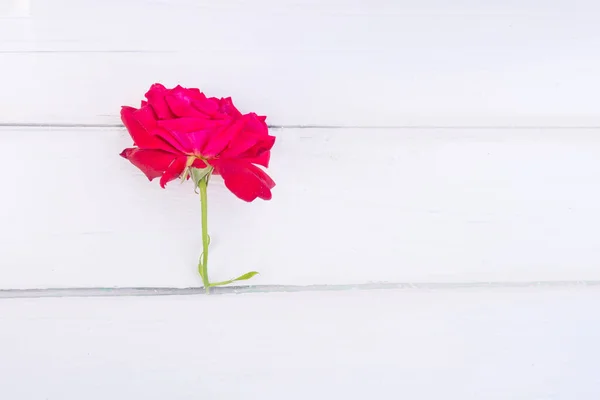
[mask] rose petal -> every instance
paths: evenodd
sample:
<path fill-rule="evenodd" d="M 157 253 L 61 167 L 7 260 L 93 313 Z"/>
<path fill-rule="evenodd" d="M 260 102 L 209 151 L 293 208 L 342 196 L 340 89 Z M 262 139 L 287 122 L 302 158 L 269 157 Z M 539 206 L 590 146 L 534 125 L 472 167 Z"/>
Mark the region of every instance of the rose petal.
<path fill-rule="evenodd" d="M 208 130 L 193 132 L 189 133 L 188 136 L 192 153 L 193 154 L 198 156 L 202 156 L 204 152 L 204 148 L 216 130 L 212 130 Z"/>
<path fill-rule="evenodd" d="M 212 158 L 220 154 L 224 150 L 226 149 L 234 137 L 240 132 L 244 125 L 244 119 L 238 119 L 229 125 L 222 128 L 217 128 L 210 136 L 203 150 L 202 155 L 207 158 Z"/>
<path fill-rule="evenodd" d="M 268 168 L 269 167 L 271 151 L 269 150 L 268 150 L 261 153 L 250 156 L 242 155 L 238 158 L 241 160 L 252 163 L 253 164 L 257 164 Z"/>
<path fill-rule="evenodd" d="M 199 118 L 185 117 L 183 118 L 179 118 L 167 120 L 163 120 L 157 121 L 158 126 L 171 131 L 176 131 L 180 133 L 187 133 L 204 130 L 213 129 L 219 126 L 224 126 L 224 121 L 218 120 L 212 120 L 204 118 Z"/>
<path fill-rule="evenodd" d="M 202 101 L 193 101 L 192 103 L 195 108 L 199 111 L 205 114 L 211 118 L 211 119 L 215 119 L 215 115 L 219 113 L 220 105 L 220 100 L 214 97 L 209 97 Z M 223 115 L 224 118 L 227 118 L 227 115 Z"/>
<path fill-rule="evenodd" d="M 195 88 L 189 88 L 187 89 L 186 89 L 190 97 L 194 100 L 201 101 L 205 101 L 207 98 L 204 93 L 202 93 L 199 89 Z"/>
<path fill-rule="evenodd" d="M 214 160 L 210 163 L 215 166 L 216 171 L 223 177 L 226 187 L 239 198 L 245 201 L 250 202 L 258 198 L 269 200 L 272 198 L 271 188 L 275 187 L 275 183 L 266 173 L 256 166 L 246 162 L 222 160 Z"/>
<path fill-rule="evenodd" d="M 226 150 L 221 153 L 220 157 L 223 158 L 250 159 L 258 161 L 250 161 L 253 163 L 257 163 L 268 167 L 269 153 L 275 142 L 276 138 L 273 136 L 267 136 L 258 140 L 250 137 L 239 135 L 234 138 Z"/>
<path fill-rule="evenodd" d="M 156 113 L 159 119 L 169 119 L 174 117 L 165 99 L 169 92 L 162 84 L 154 83 L 145 95 L 149 103 L 152 107 Z"/>
<path fill-rule="evenodd" d="M 197 131 L 197 132 L 182 133 L 177 131 L 171 131 L 164 130 L 160 131 L 156 131 L 156 135 L 164 140 L 171 145 L 181 153 L 187 155 L 194 155 L 201 156 L 203 153 L 203 149 L 212 134 L 212 130 Z"/>
<path fill-rule="evenodd" d="M 191 94 L 188 89 L 186 89 L 180 86 L 173 88 L 165 98 L 166 102 L 173 113 L 178 117 L 190 117 L 209 118 L 209 116 L 202 112 L 197 110 L 192 104 L 192 100 L 197 102 L 200 100 L 194 100 L 195 94 Z"/>
<path fill-rule="evenodd" d="M 175 150 L 162 140 L 151 133 L 156 127 L 156 123 L 155 116 L 152 109 L 148 106 L 137 109 L 127 106 L 123 106 L 121 110 L 121 120 L 127 129 L 133 140 L 135 145 L 141 148 L 160 149 L 168 152 L 172 152 Z"/>
<path fill-rule="evenodd" d="M 219 101 L 219 110 L 220 112 L 232 117 L 237 118 L 242 116 L 241 112 L 235 107 L 230 96 L 226 98 L 221 98 Z"/>
<path fill-rule="evenodd" d="M 176 155 L 159 150 L 153 150 L 134 148 L 126 148 L 119 154 L 128 160 L 145 174 L 150 181 L 162 175 L 177 157 Z"/>
<path fill-rule="evenodd" d="M 251 113 L 243 116 L 244 125 L 232 139 L 228 146 L 219 156 L 223 158 L 253 158 L 261 160 L 261 166 L 265 160 L 263 153 L 270 151 L 273 146 L 275 141 L 275 137 L 268 135 L 268 130 L 266 124 L 258 118 L 257 114 Z M 266 161 L 268 167 L 268 155 Z"/>
<path fill-rule="evenodd" d="M 171 181 L 176 179 L 181 176 L 186 167 L 187 160 L 187 156 L 181 156 L 173 160 L 166 170 L 162 176 L 160 180 L 160 186 L 165 189 L 166 184 Z"/>
<path fill-rule="evenodd" d="M 252 132 L 257 135 L 268 135 L 268 127 L 265 121 L 266 117 L 260 118 L 257 114 L 253 113 L 249 113 L 244 115 L 246 122 L 245 129 Z"/>
<path fill-rule="evenodd" d="M 192 167 L 200 169 L 203 169 L 207 167 L 209 165 L 200 159 L 195 159 L 192 164 Z"/>
<path fill-rule="evenodd" d="M 240 155 L 241 158 L 249 158 L 256 157 L 258 158 L 265 153 L 270 152 L 276 141 L 276 137 L 268 135 L 259 141 L 253 146 L 241 154 Z"/>

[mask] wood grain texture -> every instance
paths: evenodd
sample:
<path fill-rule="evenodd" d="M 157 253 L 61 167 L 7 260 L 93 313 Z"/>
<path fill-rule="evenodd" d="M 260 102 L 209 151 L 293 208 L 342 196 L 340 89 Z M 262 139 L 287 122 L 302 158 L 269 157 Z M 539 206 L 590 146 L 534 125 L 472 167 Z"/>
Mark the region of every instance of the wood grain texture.
<path fill-rule="evenodd" d="M 262 272 L 255 284 L 339 284 L 378 281 L 401 282 L 454 282 L 600 280 L 600 249 L 597 230 L 600 225 L 600 138 L 598 130 L 358 129 L 278 129 L 270 173 L 278 184 L 271 202 L 244 203 L 233 196 L 216 177 L 209 187 L 210 266 L 213 280 L 229 279 L 251 269 Z M 25 129 L 7 128 L 0 130 L 0 145 L 6 155 L 0 159 L 5 194 L 0 199 L 0 288 L 124 286 L 199 286 L 196 264 L 200 251 L 199 199 L 189 184 L 172 183 L 164 191 L 117 154 L 132 143 L 123 129 Z"/>
<path fill-rule="evenodd" d="M 28 17 L 30 14 L 30 0 L 3 0 L 0 4 L 0 19 L 5 18 L 11 18 Z M 4 38 L 0 39 L 0 43 L 4 43 Z M 0 32 L 2 32 L 2 28 L 0 28 Z"/>
<path fill-rule="evenodd" d="M 500 291 L 411 292 L 389 291 L 154 298 L 0 300 L 0 388 L 9 399 L 87 400 L 139 398 L 160 400 L 223 399 L 304 399 L 311 398 L 354 399 L 377 398 L 442 399 L 597 400 L 600 396 L 600 381 L 596 367 L 600 352 L 597 341 L 600 336 L 599 290 L 531 290 Z"/>
<path fill-rule="evenodd" d="M 203 398 L 240 399 L 373 398 L 529 400 L 598 400 L 600 385 L 596 368 L 600 330 L 598 286 L 565 285 L 574 281 L 600 281 L 600 129 L 550 129 L 541 127 L 599 127 L 600 5 L 592 0 L 512 0 L 500 2 L 425 0 L 168 0 L 0 0 L 0 168 L 3 172 L 0 202 L 0 289 L 121 287 L 134 289 L 41 291 L 42 295 L 118 295 L 124 297 L 90 298 L 0 299 L 0 393 L 8 399 L 86 400 L 132 398 L 185 400 Z M 286 290 L 279 285 L 311 285 L 321 292 L 203 296 L 131 297 L 150 292 L 138 287 L 162 287 L 165 293 L 202 284 L 195 267 L 201 249 L 199 200 L 189 184 L 173 183 L 164 191 L 117 154 L 132 143 L 117 117 L 121 105 L 137 105 L 151 83 L 200 87 L 210 95 L 233 97 L 240 110 L 266 114 L 277 138 L 270 173 L 278 183 L 271 202 L 242 203 L 215 177 L 209 187 L 210 272 L 213 280 L 225 280 L 250 270 L 260 270 L 254 290 Z M 423 282 L 409 290 L 379 290 L 371 282 Z M 455 126 L 461 129 L 400 129 L 400 127 Z M 0 293 L 1 297 L 35 295 L 12 290 Z M 535 129 L 465 129 L 485 126 Z M 553 281 L 535 288 L 526 282 Z M 353 129 L 349 127 L 394 127 L 390 129 Z"/>
<path fill-rule="evenodd" d="M 579 0 L 575 6 L 570 0 L 490 2 L 463 0 L 458 2 L 398 0 L 361 1 L 319 0 L 196 1 L 120 0 L 30 0 L 28 17 L 4 18 L 0 21 L 0 88 L 0 123 L 117 124 L 121 104 L 136 104 L 153 81 L 200 87 L 213 96 L 233 96 L 241 109 L 268 115 L 272 125 L 399 126 L 600 126 L 598 105 L 600 58 L 596 49 L 600 47 L 600 25 L 596 24 L 600 6 L 593 0 Z"/>

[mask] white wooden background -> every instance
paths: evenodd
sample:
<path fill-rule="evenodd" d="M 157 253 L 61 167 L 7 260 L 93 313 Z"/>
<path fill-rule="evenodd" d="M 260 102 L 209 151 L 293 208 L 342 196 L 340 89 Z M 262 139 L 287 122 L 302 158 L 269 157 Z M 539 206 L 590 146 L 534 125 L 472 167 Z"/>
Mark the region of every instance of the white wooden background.
<path fill-rule="evenodd" d="M 0 396 L 12 399 L 348 398 L 475 399 L 600 399 L 600 379 L 596 373 L 600 332 L 600 238 L 600 5 L 591 0 L 528 0 L 499 2 L 424 0 L 219 0 L 0 0 L 0 170 L 4 172 L 0 208 L 0 325 Z M 255 269 L 262 273 L 250 283 L 262 285 L 334 285 L 324 292 L 165 297 L 23 298 L 18 289 L 142 287 L 181 288 L 200 286 L 195 264 L 200 251 L 199 203 L 190 186 L 173 184 L 163 191 L 117 154 L 132 143 L 117 117 L 122 104 L 137 105 L 151 82 L 198 87 L 215 96 L 231 95 L 240 109 L 267 115 L 277 139 L 270 172 L 277 183 L 272 202 L 239 202 L 216 178 L 209 189 L 210 267 L 214 281 Z M 413 283 L 416 289 L 350 291 L 341 289 L 372 282 Z"/>

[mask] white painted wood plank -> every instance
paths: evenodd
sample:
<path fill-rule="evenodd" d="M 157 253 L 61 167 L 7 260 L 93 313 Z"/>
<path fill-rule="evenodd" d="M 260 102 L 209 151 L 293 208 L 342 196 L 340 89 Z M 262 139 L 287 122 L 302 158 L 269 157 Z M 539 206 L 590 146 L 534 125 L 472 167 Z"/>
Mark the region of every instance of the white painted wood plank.
<path fill-rule="evenodd" d="M 600 137 L 598 130 L 359 129 L 272 129 L 277 138 L 270 173 L 277 183 L 272 202 L 245 203 L 232 196 L 217 177 L 209 184 L 210 267 L 212 280 L 224 280 L 253 269 L 262 273 L 251 281 L 256 284 L 342 284 L 374 281 L 407 282 L 497 282 L 600 280 L 600 249 L 597 230 L 600 225 Z M 173 183 L 163 190 L 117 154 L 132 143 L 124 129 L 6 129 L 0 130 L 4 195 L 0 199 L 0 288 L 127 286 L 189 287 L 201 285 L 195 266 L 201 250 L 199 200 L 189 184 Z"/>
<path fill-rule="evenodd" d="M 0 387 L 5 398 L 62 400 L 129 399 L 293 399 L 320 398 L 359 399 L 372 398 L 530 400 L 597 400 L 600 396 L 600 379 L 596 368 L 599 357 L 600 319 L 596 311 L 600 305 L 600 293 L 597 289 L 561 290 L 527 290 L 514 291 L 449 291 L 435 292 L 389 291 L 149 298 L 0 300 Z"/>
<path fill-rule="evenodd" d="M 3 0 L 0 4 L 0 18 L 9 18 L 26 17 L 30 15 L 30 0 Z M 0 40 L 0 43 L 4 43 L 5 37 L 4 40 Z"/>
<path fill-rule="evenodd" d="M 600 27 L 597 23 L 600 5 L 594 0 L 514 1 L 500 2 L 425 0 L 346 1 L 330 0 L 190 1 L 108 0 L 30 0 L 29 17 L 0 20 L 0 87 L 4 88 L 0 103 L 0 122 L 116 124 L 121 104 L 135 104 L 154 81 L 200 87 L 214 96 L 233 96 L 240 108 L 268 115 L 274 125 L 411 126 L 453 125 L 486 126 L 599 126 L 600 60 Z"/>

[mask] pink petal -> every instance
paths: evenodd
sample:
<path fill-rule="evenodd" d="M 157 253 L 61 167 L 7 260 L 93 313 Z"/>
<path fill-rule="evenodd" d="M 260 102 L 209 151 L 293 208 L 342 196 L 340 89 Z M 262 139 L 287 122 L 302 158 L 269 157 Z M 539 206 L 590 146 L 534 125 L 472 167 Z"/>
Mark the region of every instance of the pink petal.
<path fill-rule="evenodd" d="M 205 145 L 209 139 L 213 130 L 206 130 L 194 132 L 184 133 L 177 131 L 169 130 L 163 130 L 159 131 L 156 131 L 156 135 L 164 140 L 180 152 L 187 155 L 195 155 L 200 156 Z"/>
<path fill-rule="evenodd" d="M 178 117 L 191 117 L 210 118 L 206 114 L 196 109 L 192 104 L 192 102 L 199 102 L 199 100 L 195 99 L 197 93 L 192 94 L 189 90 L 177 85 L 165 98 L 166 102 L 173 113 Z"/>
<path fill-rule="evenodd" d="M 199 89 L 195 88 L 189 88 L 187 89 L 186 89 L 190 97 L 194 100 L 200 101 L 204 101 L 207 99 L 204 93 L 202 93 Z M 178 87 L 182 87 L 180 86 L 178 85 Z"/>
<path fill-rule="evenodd" d="M 159 119 L 169 119 L 174 117 L 164 97 L 170 92 L 162 84 L 154 83 L 145 95 L 149 103 L 152 107 L 156 113 Z"/>
<path fill-rule="evenodd" d="M 213 119 L 215 118 L 215 114 L 219 112 L 220 105 L 219 104 L 219 98 L 211 97 L 201 101 L 193 101 L 192 103 L 195 108 L 199 111 L 209 116 Z"/>
<path fill-rule="evenodd" d="M 181 176 L 181 175 L 185 169 L 187 161 L 187 157 L 181 156 L 173 160 L 166 170 L 162 176 L 160 180 L 160 186 L 165 189 L 166 184 L 171 181 L 176 179 Z"/>
<path fill-rule="evenodd" d="M 268 135 L 268 127 L 265 121 L 266 117 L 260 117 L 254 113 L 244 114 L 246 121 L 246 125 L 245 129 L 252 132 L 257 135 Z"/>
<path fill-rule="evenodd" d="M 192 132 L 188 134 L 192 154 L 199 156 L 203 154 L 206 144 L 210 139 L 211 135 L 215 132 L 214 128 L 213 130 L 206 130 L 202 131 Z"/>
<path fill-rule="evenodd" d="M 228 146 L 220 155 L 221 158 L 240 158 L 257 159 L 252 163 L 257 163 L 267 167 L 269 156 L 263 153 L 269 152 L 273 146 L 275 141 L 275 137 L 268 135 L 268 130 L 266 124 L 257 117 L 254 113 L 243 115 L 244 125 L 237 134 L 232 139 Z"/>
<path fill-rule="evenodd" d="M 220 112 L 232 117 L 237 118 L 242 116 L 241 112 L 234 106 L 231 97 L 226 97 L 228 98 L 221 98 L 219 101 L 219 110 Z"/>
<path fill-rule="evenodd" d="M 173 152 L 175 150 L 162 140 L 151 133 L 156 127 L 156 123 L 155 116 L 152 109 L 148 106 L 137 109 L 127 106 L 123 106 L 121 110 L 121 119 L 131 136 L 134 142 L 137 146 L 142 148 L 159 149 L 169 152 Z"/>
<path fill-rule="evenodd" d="M 212 133 L 203 150 L 202 155 L 207 158 L 212 158 L 220 154 L 224 150 L 225 150 L 232 140 L 240 131 L 244 125 L 243 119 L 238 119 L 231 124 Z"/>
<path fill-rule="evenodd" d="M 186 155 L 191 153 L 189 141 L 187 139 L 186 134 L 179 134 L 174 132 L 161 129 L 155 131 L 155 134 L 175 149 L 180 154 L 186 154 Z"/>
<path fill-rule="evenodd" d="M 268 167 L 270 156 L 270 152 L 275 142 L 276 138 L 273 136 L 266 136 L 264 139 L 258 142 L 252 147 L 243 153 L 238 156 L 241 158 L 248 159 L 250 162 Z"/>
<path fill-rule="evenodd" d="M 249 156 L 240 156 L 239 160 L 243 160 L 250 163 L 260 165 L 268 168 L 269 167 L 271 151 L 265 151 L 257 155 Z"/>
<path fill-rule="evenodd" d="M 237 161 L 214 160 L 210 163 L 215 166 L 217 172 L 223 177 L 226 187 L 239 198 L 245 201 L 250 202 L 258 198 L 269 200 L 272 198 L 271 188 L 275 187 L 275 182 L 263 171 L 259 168 L 249 163 Z"/>
<path fill-rule="evenodd" d="M 206 168 L 209 165 L 200 159 L 195 159 L 192 165 L 192 167 L 202 169 Z"/>
<path fill-rule="evenodd" d="M 220 154 L 220 158 L 227 158 L 244 159 L 252 163 L 261 165 L 268 167 L 270 156 L 270 152 L 275 142 L 276 138 L 273 136 L 266 136 L 258 140 L 245 138 L 247 141 L 242 144 L 240 139 L 241 135 L 234 139 L 228 148 Z"/>
<path fill-rule="evenodd" d="M 174 119 L 157 121 L 158 126 L 159 126 L 170 131 L 176 131 L 182 133 L 186 133 L 203 130 L 212 129 L 218 126 L 223 126 L 225 121 L 216 120 L 212 120 L 204 118 L 197 118 L 187 117 L 185 118 L 178 118 Z"/>
<path fill-rule="evenodd" d="M 122 151 L 120 155 L 128 160 L 145 174 L 150 181 L 162 175 L 177 157 L 176 155 L 159 150 L 153 150 L 134 148 L 127 148 Z"/>

